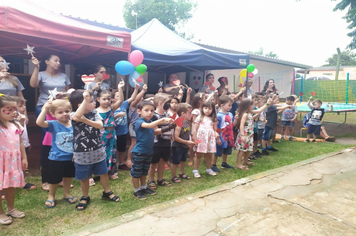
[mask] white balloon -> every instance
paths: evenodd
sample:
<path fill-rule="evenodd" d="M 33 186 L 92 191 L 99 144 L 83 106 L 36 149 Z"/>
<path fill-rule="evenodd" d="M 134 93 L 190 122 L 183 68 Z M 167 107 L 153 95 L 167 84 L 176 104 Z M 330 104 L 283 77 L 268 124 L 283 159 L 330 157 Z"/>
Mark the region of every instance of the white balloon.
<path fill-rule="evenodd" d="M 255 69 L 252 73 L 255 75 L 258 74 L 258 71 L 255 67 Z"/>

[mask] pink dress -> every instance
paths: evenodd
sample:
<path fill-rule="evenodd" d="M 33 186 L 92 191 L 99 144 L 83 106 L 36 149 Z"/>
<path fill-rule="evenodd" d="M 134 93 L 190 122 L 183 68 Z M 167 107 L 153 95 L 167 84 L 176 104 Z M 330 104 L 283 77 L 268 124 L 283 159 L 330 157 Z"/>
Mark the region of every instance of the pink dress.
<path fill-rule="evenodd" d="M 22 161 L 20 147 L 20 139 L 21 131 L 17 128 L 15 124 L 11 123 L 10 124 L 7 129 L 0 126 L 0 138 L 1 142 L 0 147 L 0 190 L 9 188 L 10 187 L 14 187 L 21 188 L 25 186 L 24 175 L 22 169 Z"/>
<path fill-rule="evenodd" d="M 206 117 L 205 115 L 201 123 L 200 120 L 201 116 L 199 115 L 194 122 L 199 124 L 199 127 L 197 131 L 197 140 L 203 140 L 197 145 L 196 152 L 201 153 L 215 153 L 216 151 L 216 143 L 215 132 L 213 128 L 214 125 L 210 117 Z"/>
<path fill-rule="evenodd" d="M 236 149 L 236 150 L 240 150 L 244 152 L 246 152 L 253 151 L 253 147 L 254 141 L 253 137 L 254 131 L 253 132 L 254 124 L 253 118 L 252 114 L 248 114 L 244 127 L 244 132 L 246 137 L 246 141 L 244 142 L 242 142 L 241 137 L 241 132 L 239 132 L 238 136 L 237 136 L 235 145 Z"/>

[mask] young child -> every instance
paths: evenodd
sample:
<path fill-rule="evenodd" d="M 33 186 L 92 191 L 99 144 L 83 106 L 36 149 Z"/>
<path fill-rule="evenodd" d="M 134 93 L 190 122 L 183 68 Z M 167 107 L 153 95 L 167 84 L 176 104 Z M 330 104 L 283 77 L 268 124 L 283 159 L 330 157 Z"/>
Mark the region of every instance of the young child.
<path fill-rule="evenodd" d="M 128 152 L 127 164 L 130 166 L 132 165 L 132 150 L 134 147 L 136 143 L 135 122 L 139 119 L 139 115 L 137 112 L 137 106 L 140 101 L 142 101 L 143 98 L 148 88 L 146 84 L 144 84 L 141 91 L 131 103 L 129 108 L 128 115 L 129 120 L 130 124 L 129 125 L 129 132 L 131 140 L 131 142 Z"/>
<path fill-rule="evenodd" d="M 254 131 L 253 138 L 254 141 L 253 150 L 251 154 L 250 159 L 255 160 L 256 158 L 260 158 L 261 156 L 257 149 L 257 145 L 259 141 L 258 134 L 258 123 L 260 116 L 261 113 L 257 114 L 259 113 L 253 115 L 254 124 L 253 131 Z M 254 107 L 253 111 L 259 110 L 257 109 L 261 107 L 259 105 L 260 103 L 260 98 L 258 95 L 254 94 L 252 94 L 252 99 Z"/>
<path fill-rule="evenodd" d="M 222 157 L 222 161 L 221 168 L 234 169 L 231 165 L 227 164 L 227 155 L 231 155 L 234 144 L 234 140 L 233 127 L 234 116 L 229 112 L 231 110 L 233 99 L 227 95 L 223 95 L 219 97 L 219 104 L 220 110 L 217 114 L 217 129 L 222 129 L 217 140 L 216 151 L 213 156 L 212 161 L 211 169 L 215 172 L 219 173 L 220 171 L 216 165 L 218 157 Z"/>
<path fill-rule="evenodd" d="M 156 189 L 155 178 L 155 169 L 157 169 L 157 184 L 160 186 L 165 186 L 167 187 L 171 186 L 171 183 L 165 180 L 163 177 L 165 166 L 168 160 L 171 155 L 171 151 L 172 129 L 175 128 L 175 124 L 166 125 L 162 124 L 164 125 L 159 125 L 155 132 L 155 134 L 159 133 L 159 135 L 156 135 L 154 139 L 153 154 L 151 163 L 150 168 L 148 174 L 148 187 L 152 189 Z M 159 93 L 154 96 L 153 101 L 156 109 L 152 118 L 152 122 L 169 117 L 166 112 L 169 108 L 170 96 L 164 93 Z"/>
<path fill-rule="evenodd" d="M 25 148 L 26 154 L 28 157 L 28 153 L 31 148 L 30 140 L 29 140 L 27 128 L 26 119 L 26 114 L 25 116 L 26 110 L 26 101 L 24 98 L 18 97 L 17 98 L 17 103 L 18 117 L 14 120 L 17 121 L 23 128 L 22 138 Z M 24 189 L 28 189 L 31 190 L 36 189 L 36 186 L 35 185 L 30 183 L 26 183 L 24 187 Z M 29 170 L 27 168 L 24 173 L 27 174 L 29 174 Z"/>
<path fill-rule="evenodd" d="M 201 110 L 200 115 L 195 119 L 194 123 L 193 138 L 193 142 L 195 143 L 197 142 L 196 155 L 194 162 L 194 166 L 193 173 L 195 178 L 200 178 L 199 170 L 198 170 L 200 162 L 201 157 L 204 155 L 205 162 L 207 167 L 206 171 L 209 175 L 216 176 L 217 174 L 211 168 L 212 154 L 216 152 L 216 139 L 218 134 L 216 133 L 217 125 L 216 113 L 215 106 L 212 102 L 208 101 L 203 104 Z"/>
<path fill-rule="evenodd" d="M 257 145 L 261 142 L 263 133 L 264 132 L 265 124 L 267 123 L 265 110 L 264 112 L 263 110 L 259 115 L 258 123 L 257 128 L 258 129 L 257 134 L 257 140 L 254 139 L 254 152 L 251 154 L 258 158 L 262 157 L 262 155 L 257 148 Z M 267 97 L 265 96 L 261 96 L 260 99 L 258 106 L 257 105 L 258 109 L 259 109 L 266 104 L 267 100 Z M 256 144 L 256 148 L 255 146 Z"/>
<path fill-rule="evenodd" d="M 184 118 L 183 127 L 177 126 L 174 131 L 174 140 L 172 144 L 172 149 L 173 157 L 172 155 L 171 174 L 171 181 L 175 183 L 180 183 L 181 181 L 176 175 L 176 170 L 179 165 L 179 178 L 188 180 L 191 178 L 184 173 L 185 164 L 188 153 L 189 147 L 194 145 L 194 142 L 190 140 L 191 133 L 189 121 L 191 120 L 191 115 L 192 109 L 191 105 L 186 103 L 182 103 L 178 105 L 177 112 L 178 116 Z"/>
<path fill-rule="evenodd" d="M 271 104 L 267 104 L 269 103 L 268 100 L 266 105 L 272 105 L 266 109 L 266 117 L 267 121 L 262 138 L 262 155 L 269 155 L 269 151 L 278 151 L 278 150 L 272 147 L 271 144 L 271 139 L 273 135 L 273 133 L 277 124 L 278 118 L 278 112 L 279 110 L 283 110 L 287 108 L 288 108 L 292 107 L 288 105 L 280 106 L 276 106 L 276 104 L 279 104 L 279 98 L 275 93 L 272 98 Z"/>
<path fill-rule="evenodd" d="M 7 225 L 12 223 L 12 218 L 21 218 L 25 217 L 25 213 L 18 210 L 14 207 L 15 197 L 15 188 L 21 188 L 25 186 L 23 170 L 26 170 L 28 166 L 25 148 L 21 137 L 22 131 L 20 125 L 14 122 L 14 119 L 18 116 L 16 98 L 6 95 L 0 94 L 0 135 L 1 145 L 0 156 L 1 154 L 0 163 L 0 192 L 4 192 L 5 194 L 7 208 L 6 215 L 2 206 L 2 197 L 0 200 L 0 224 Z"/>
<path fill-rule="evenodd" d="M 171 118 L 175 120 L 176 119 L 180 116 L 177 115 L 177 108 L 180 103 L 180 100 L 178 98 L 174 97 L 173 96 L 170 100 L 170 107 L 167 113 L 169 116 Z"/>
<path fill-rule="evenodd" d="M 288 141 L 293 141 L 293 136 L 292 138 L 293 133 L 292 133 L 295 122 L 295 121 L 297 118 L 298 110 L 296 105 L 294 105 L 295 98 L 293 97 L 295 96 L 288 96 L 286 99 L 286 103 L 287 105 L 291 105 L 292 107 L 291 109 L 287 109 L 283 110 L 282 116 L 281 121 L 282 119 L 282 134 L 281 141 L 283 141 L 285 140 L 284 136 L 290 140 Z M 289 133 L 288 130 L 285 128 L 289 127 Z"/>
<path fill-rule="evenodd" d="M 51 174 L 49 176 L 49 191 L 48 198 L 45 203 L 46 208 L 55 208 L 55 196 L 58 185 L 63 180 L 64 199 L 70 204 L 73 204 L 77 202 L 76 198 L 70 194 L 71 181 L 75 174 L 75 169 L 73 161 L 72 163 L 73 153 L 73 128 L 70 120 L 71 104 L 66 100 L 50 100 L 45 103 L 36 121 L 36 124 L 52 134 L 52 146 L 48 158 L 49 160 L 48 169 Z M 57 120 L 45 121 L 46 114 L 49 113 Z"/>
<path fill-rule="evenodd" d="M 147 195 L 154 195 L 157 193 L 146 186 L 146 177 L 148 173 L 152 159 L 154 142 L 154 135 L 161 133 L 162 129 L 158 132 L 157 127 L 158 125 L 162 125 L 168 123 L 173 123 L 173 119 L 169 118 L 163 118 L 152 122 L 151 119 L 153 117 L 155 108 L 154 104 L 148 101 L 141 101 L 137 107 L 137 111 L 140 117 L 136 122 L 135 126 L 136 134 L 136 144 L 132 151 L 132 161 L 133 165 L 132 166 L 130 176 L 131 174 L 134 190 L 133 196 L 140 200 L 145 200 Z"/>
<path fill-rule="evenodd" d="M 101 140 L 102 140 L 105 148 L 106 156 L 106 161 L 108 169 L 109 179 L 118 179 L 116 171 L 117 166 L 116 165 L 117 160 L 116 159 L 116 141 L 117 143 L 116 137 L 115 126 L 116 126 L 114 118 L 114 111 L 121 106 L 124 99 L 123 95 L 122 88 L 125 84 L 122 80 L 118 86 L 119 99 L 115 103 L 111 104 L 111 92 L 108 90 L 103 90 L 99 89 L 97 95 L 97 102 L 101 105 L 96 109 L 103 120 L 104 131 L 102 132 L 102 136 Z"/>
<path fill-rule="evenodd" d="M 127 134 L 129 131 L 128 126 L 127 115 L 127 111 L 129 108 L 132 101 L 136 98 L 140 85 L 136 84 L 133 92 L 130 98 L 126 100 L 121 104 L 120 108 L 115 111 L 114 114 L 115 122 L 116 126 L 115 128 L 117 139 L 117 150 L 118 164 L 119 162 L 118 169 L 121 170 L 130 170 L 130 167 L 126 164 L 124 159 L 124 155 L 126 151 L 127 139 Z M 112 97 L 113 103 L 116 103 L 122 95 L 118 92 L 114 92 L 116 93 L 112 93 Z M 130 165 L 131 167 L 131 162 Z"/>
<path fill-rule="evenodd" d="M 73 156 L 75 168 L 75 178 L 81 182 L 81 186 L 82 196 L 79 203 L 75 206 L 78 211 L 85 210 L 90 202 L 89 191 L 89 179 L 92 174 L 100 176 L 100 180 L 104 190 L 102 194 L 102 199 L 117 202 L 121 199 L 111 191 L 109 185 L 108 170 L 106 162 L 106 157 L 105 148 L 102 143 L 100 129 L 103 129 L 103 122 L 101 117 L 95 109 L 95 102 L 92 95 L 88 91 L 80 90 L 76 90 L 70 94 L 69 99 L 72 105 L 74 112 L 71 113 L 74 140 L 73 148 L 74 154 Z"/>
<path fill-rule="evenodd" d="M 310 134 L 313 134 L 313 138 L 312 142 L 316 144 L 316 135 L 319 135 L 320 133 L 321 126 L 322 120 L 323 117 L 326 112 L 332 112 L 333 110 L 333 106 L 331 103 L 330 107 L 330 110 L 325 108 L 321 108 L 322 102 L 319 98 L 313 101 L 313 106 L 310 105 L 311 100 L 313 96 L 311 96 L 308 101 L 308 106 L 311 110 L 311 116 L 309 120 L 309 124 L 307 134 L 307 138 L 304 142 L 310 142 Z"/>

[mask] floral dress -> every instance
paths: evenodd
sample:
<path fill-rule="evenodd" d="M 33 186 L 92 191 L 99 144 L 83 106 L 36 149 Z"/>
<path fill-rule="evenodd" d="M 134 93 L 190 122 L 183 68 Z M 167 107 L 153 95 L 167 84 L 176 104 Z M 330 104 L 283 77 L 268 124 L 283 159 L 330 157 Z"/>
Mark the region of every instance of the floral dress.
<path fill-rule="evenodd" d="M 199 127 L 197 131 L 197 140 L 195 141 L 201 140 L 201 142 L 197 144 L 196 152 L 201 153 L 215 153 L 216 151 L 216 142 L 215 133 L 216 133 L 213 128 L 214 123 L 212 121 L 210 117 L 206 117 L 205 115 L 202 121 L 200 121 L 201 116 L 199 115 L 194 122 L 199 124 Z"/>
<path fill-rule="evenodd" d="M 253 145 L 254 141 L 253 137 L 254 131 L 254 124 L 253 117 L 251 113 L 249 113 L 244 126 L 244 131 L 246 138 L 246 142 L 242 142 L 241 137 L 241 132 L 239 132 L 238 136 L 237 136 L 235 145 L 236 149 L 245 152 L 253 151 Z"/>
<path fill-rule="evenodd" d="M 0 141 L 1 139 L 0 148 L 0 190 L 5 189 L 12 187 L 23 188 L 25 185 L 24 175 L 22 169 L 22 161 L 20 147 L 20 136 L 22 132 L 14 123 L 10 123 L 8 128 L 0 127 Z"/>
<path fill-rule="evenodd" d="M 102 135 L 102 143 L 105 148 L 106 156 L 106 161 L 109 175 L 113 175 L 116 171 L 116 164 L 117 160 L 116 155 L 117 144 L 117 140 L 115 128 L 114 111 L 110 110 L 107 112 L 103 113 L 99 113 L 100 115 L 103 119 L 103 124 L 104 130 L 101 131 Z"/>

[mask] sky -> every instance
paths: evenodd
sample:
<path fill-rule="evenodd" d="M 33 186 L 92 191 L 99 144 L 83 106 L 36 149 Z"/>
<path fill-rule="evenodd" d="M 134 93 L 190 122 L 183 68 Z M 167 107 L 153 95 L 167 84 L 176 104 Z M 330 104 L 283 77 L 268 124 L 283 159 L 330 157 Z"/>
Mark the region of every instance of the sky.
<path fill-rule="evenodd" d="M 332 10 L 340 0 L 335 1 L 327 0 L 303 0 L 299 1 L 289 0 L 194 0 L 198 5 L 191 19 L 179 30 L 189 35 L 194 34 L 192 41 L 215 46 L 244 52 L 258 51 L 261 46 L 266 54 L 271 51 L 278 55 L 280 59 L 291 61 L 312 66 L 320 66 L 325 64 L 326 59 L 336 53 L 337 46 L 343 51 L 352 39 L 347 36 L 347 24 L 343 17 L 346 13 Z M 125 23 L 122 14 L 125 0 L 103 0 L 99 1 L 65 0 L 59 1 L 37 0 L 30 0 L 46 9 L 62 14 L 124 27 Z"/>

